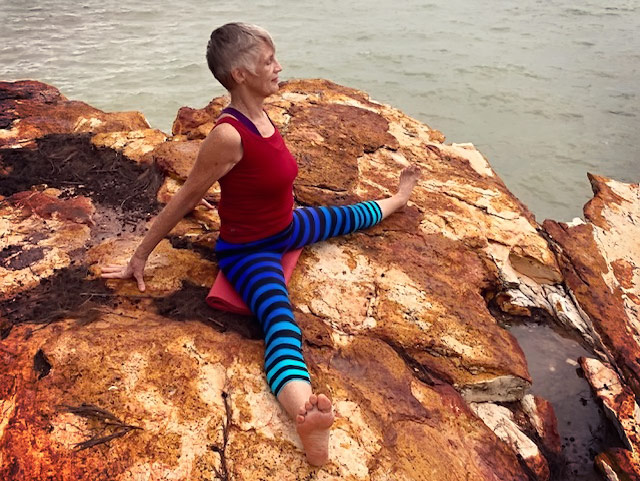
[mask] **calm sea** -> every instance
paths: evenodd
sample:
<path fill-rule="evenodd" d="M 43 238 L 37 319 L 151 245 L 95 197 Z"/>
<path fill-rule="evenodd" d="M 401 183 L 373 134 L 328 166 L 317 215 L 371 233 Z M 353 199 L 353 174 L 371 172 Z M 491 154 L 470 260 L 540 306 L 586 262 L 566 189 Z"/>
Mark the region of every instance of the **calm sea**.
<path fill-rule="evenodd" d="M 141 110 L 153 126 L 168 132 L 179 106 L 201 107 L 222 91 L 206 68 L 204 52 L 211 29 L 224 23 L 239 20 L 263 25 L 273 34 L 284 69 L 281 78 L 321 77 L 369 92 L 374 99 L 391 104 L 445 133 L 449 141 L 476 143 L 512 191 L 529 206 L 539 219 L 569 220 L 581 214 L 581 206 L 592 196 L 585 173 L 594 172 L 625 181 L 640 181 L 639 129 L 640 125 L 640 0 L 609 1 L 511 0 L 485 2 L 453 0 L 447 2 L 370 0 L 365 2 L 280 0 L 242 1 L 185 0 L 180 2 L 95 0 L 81 1 L 47 0 L 33 1 L 0 0 L 0 80 L 37 79 L 57 86 L 69 98 L 83 100 L 103 110 Z"/>

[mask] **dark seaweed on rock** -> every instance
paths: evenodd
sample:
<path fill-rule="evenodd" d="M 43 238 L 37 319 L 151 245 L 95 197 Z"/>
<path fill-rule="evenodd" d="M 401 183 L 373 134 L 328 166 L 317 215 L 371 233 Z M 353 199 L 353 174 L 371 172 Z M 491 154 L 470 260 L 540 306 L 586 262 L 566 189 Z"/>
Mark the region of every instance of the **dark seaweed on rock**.
<path fill-rule="evenodd" d="M 48 324 L 66 317 L 76 318 L 80 322 L 85 324 L 95 319 L 100 312 L 98 306 L 103 305 L 114 306 L 117 301 L 113 296 L 112 291 L 108 289 L 101 279 L 87 280 L 88 271 L 86 267 L 75 267 L 57 271 L 54 275 L 48 278 L 41 279 L 40 284 L 34 288 L 20 293 L 15 297 L 11 299 L 0 301 L 0 317 L 8 320 L 11 326 L 23 323 L 42 324 Z"/>
<path fill-rule="evenodd" d="M 159 210 L 156 195 L 164 177 L 156 166 L 139 165 L 129 160 L 120 153 L 108 148 L 98 148 L 91 144 L 91 134 L 51 134 L 37 140 L 37 149 L 0 149 L 0 195 L 9 196 L 15 193 L 28 190 L 33 186 L 42 184 L 64 190 L 63 196 L 82 195 L 89 196 L 96 204 L 104 204 L 125 210 L 128 218 L 142 218 Z"/>
<path fill-rule="evenodd" d="M 262 333 L 257 320 L 251 316 L 246 316 L 215 310 L 208 306 L 205 301 L 209 289 L 186 282 L 180 290 L 166 297 L 154 299 L 157 312 L 164 317 L 180 320 L 199 320 L 211 325 L 215 329 L 220 332 L 233 331 L 246 338 L 253 339 L 262 339 Z"/>

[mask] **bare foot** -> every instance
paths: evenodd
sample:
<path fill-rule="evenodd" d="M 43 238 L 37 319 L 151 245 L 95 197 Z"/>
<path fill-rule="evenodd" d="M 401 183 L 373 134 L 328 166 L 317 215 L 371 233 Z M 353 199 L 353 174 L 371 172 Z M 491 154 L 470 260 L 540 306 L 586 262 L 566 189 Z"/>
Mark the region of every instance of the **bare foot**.
<path fill-rule="evenodd" d="M 399 198 L 403 199 L 405 204 L 409 199 L 409 197 L 419 178 L 421 172 L 418 166 L 414 164 L 412 164 L 402 170 L 399 180 L 398 190 L 397 194 Z"/>
<path fill-rule="evenodd" d="M 323 394 L 317 395 L 311 394 L 308 401 L 300 408 L 296 420 L 296 427 L 304 448 L 308 462 L 314 466 L 320 466 L 324 464 L 328 461 L 328 445 L 330 428 L 334 421 L 334 416 L 331 401 Z"/>

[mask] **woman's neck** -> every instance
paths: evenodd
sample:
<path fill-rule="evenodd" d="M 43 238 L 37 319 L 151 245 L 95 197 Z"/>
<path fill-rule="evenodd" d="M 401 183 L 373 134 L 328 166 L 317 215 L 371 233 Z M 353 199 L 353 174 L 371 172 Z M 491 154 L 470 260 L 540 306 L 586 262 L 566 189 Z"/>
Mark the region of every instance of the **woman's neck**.
<path fill-rule="evenodd" d="M 264 108 L 264 98 L 252 96 L 250 93 L 246 92 L 237 91 L 231 93 L 231 101 L 229 106 L 239 111 L 248 117 L 249 119 L 258 121 L 262 119 Z"/>

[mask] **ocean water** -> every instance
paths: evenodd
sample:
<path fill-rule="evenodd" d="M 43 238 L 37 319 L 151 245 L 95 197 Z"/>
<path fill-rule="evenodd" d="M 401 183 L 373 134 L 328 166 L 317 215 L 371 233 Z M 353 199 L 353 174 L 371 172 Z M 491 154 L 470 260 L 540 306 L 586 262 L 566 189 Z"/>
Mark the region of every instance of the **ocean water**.
<path fill-rule="evenodd" d="M 237 20 L 260 24 L 273 34 L 284 69 L 280 78 L 321 77 L 369 92 L 374 99 L 394 105 L 414 117 L 444 132 L 450 142 L 474 142 L 510 188 L 538 217 L 567 221 L 582 214 L 581 207 L 592 195 L 585 173 L 592 172 L 625 181 L 640 181 L 639 133 L 640 129 L 640 0 L 622 0 L 613 2 L 552 0 L 509 0 L 486 2 L 451 0 L 447 2 L 370 0 L 366 2 L 280 0 L 240 1 L 187 0 L 180 2 L 93 0 L 76 2 L 61 0 L 20 1 L 0 0 L 0 80 L 37 79 L 57 86 L 69 98 L 82 100 L 104 110 L 142 110 L 152 126 L 168 132 L 179 106 L 201 107 L 223 92 L 207 69 L 204 53 L 211 29 L 224 23 Z"/>

